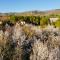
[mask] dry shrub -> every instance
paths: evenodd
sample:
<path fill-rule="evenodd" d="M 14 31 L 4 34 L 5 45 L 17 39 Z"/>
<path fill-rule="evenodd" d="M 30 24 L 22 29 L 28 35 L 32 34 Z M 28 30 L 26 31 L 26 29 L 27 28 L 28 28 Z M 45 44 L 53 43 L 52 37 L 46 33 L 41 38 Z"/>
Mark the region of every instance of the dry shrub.
<path fill-rule="evenodd" d="M 34 32 L 30 27 L 24 26 L 22 29 L 24 32 L 28 37 L 32 37 L 34 34 Z"/>
<path fill-rule="evenodd" d="M 30 57 L 30 60 L 42 60 L 47 59 L 48 55 L 48 49 L 46 45 L 45 45 L 41 42 L 37 41 L 35 44 L 34 42 L 33 51 Z"/>
<path fill-rule="evenodd" d="M 41 36 L 43 37 L 39 39 L 41 40 L 39 42 L 38 38 L 34 43 L 32 49 L 31 55 L 30 56 L 30 60 L 60 60 L 60 56 L 59 58 L 60 54 L 60 41 L 59 37 L 60 37 L 59 35 L 57 36 L 54 35 L 54 32 L 46 32 L 48 33 L 44 32 L 43 34 L 43 31 Z M 46 39 L 45 37 L 47 37 L 47 40 Z M 49 36 L 47 36 L 47 35 L 48 35 Z M 44 41 L 44 42 L 43 43 L 43 41 Z"/>
<path fill-rule="evenodd" d="M 52 32 L 48 31 L 36 32 L 29 27 L 30 26 L 23 26 L 22 28 L 18 22 L 13 28 L 13 32 L 9 32 L 8 30 L 4 31 L 6 32 L 0 31 L 0 57 L 2 57 L 2 59 L 0 58 L 2 60 L 60 60 L 60 35 L 59 34 L 55 35 L 54 32 L 50 31 Z"/>
<path fill-rule="evenodd" d="M 0 47 L 1 47 L 5 46 L 6 42 L 3 31 L 1 29 L 0 34 Z"/>

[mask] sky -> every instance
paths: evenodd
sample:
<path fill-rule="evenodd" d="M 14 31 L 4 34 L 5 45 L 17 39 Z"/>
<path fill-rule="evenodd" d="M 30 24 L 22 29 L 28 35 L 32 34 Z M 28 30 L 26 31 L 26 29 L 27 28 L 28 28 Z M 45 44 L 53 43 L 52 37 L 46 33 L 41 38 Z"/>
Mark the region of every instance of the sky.
<path fill-rule="evenodd" d="M 55 9 L 60 9 L 60 0 L 0 0 L 0 12 L 19 12 L 32 11 L 37 10 L 41 11 Z"/>

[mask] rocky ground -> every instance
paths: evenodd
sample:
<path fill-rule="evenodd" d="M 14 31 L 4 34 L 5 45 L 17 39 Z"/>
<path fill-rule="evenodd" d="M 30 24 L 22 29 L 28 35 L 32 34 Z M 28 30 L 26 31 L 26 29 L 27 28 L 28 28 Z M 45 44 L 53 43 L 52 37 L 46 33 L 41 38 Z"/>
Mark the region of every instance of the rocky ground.
<path fill-rule="evenodd" d="M 1 29 L 0 30 L 0 60 L 60 60 L 60 30 L 59 29 L 57 30 L 58 29 L 52 30 L 55 28 L 49 29 L 51 30 L 47 29 L 42 29 L 38 28 L 35 26 L 29 24 L 21 25 L 19 24 L 21 23 L 16 23 L 15 25 L 11 26 L 7 24 L 5 24 L 4 29 L 5 30 Z"/>

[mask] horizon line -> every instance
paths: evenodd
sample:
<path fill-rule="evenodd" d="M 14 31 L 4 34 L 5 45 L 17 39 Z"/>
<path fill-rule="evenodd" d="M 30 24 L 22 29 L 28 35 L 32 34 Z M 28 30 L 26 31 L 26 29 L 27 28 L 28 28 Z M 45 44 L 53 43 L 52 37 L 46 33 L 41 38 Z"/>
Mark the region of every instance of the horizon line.
<path fill-rule="evenodd" d="M 56 10 L 60 10 L 60 8 L 58 9 L 50 9 L 40 10 L 36 9 L 38 10 L 34 9 L 36 10 L 30 10 L 18 11 L 9 11 L 7 12 L 3 11 L 5 12 L 0 12 L 1 13 L 21 13 L 33 11 L 37 11 L 42 12 L 47 11 Z"/>

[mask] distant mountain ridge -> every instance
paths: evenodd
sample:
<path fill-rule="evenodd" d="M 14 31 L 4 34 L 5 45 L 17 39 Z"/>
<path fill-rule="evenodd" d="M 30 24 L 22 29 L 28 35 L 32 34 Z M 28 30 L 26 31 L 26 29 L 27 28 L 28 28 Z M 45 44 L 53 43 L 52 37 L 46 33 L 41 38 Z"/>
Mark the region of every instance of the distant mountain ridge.
<path fill-rule="evenodd" d="M 11 15 L 24 16 L 32 16 L 30 15 L 35 16 L 41 16 L 53 14 L 60 14 L 60 9 L 54 9 L 52 10 L 40 11 L 37 10 L 33 11 L 20 12 L 16 12 L 4 13 L 0 13 L 0 17 L 2 14 L 2 16 L 7 15 Z"/>

